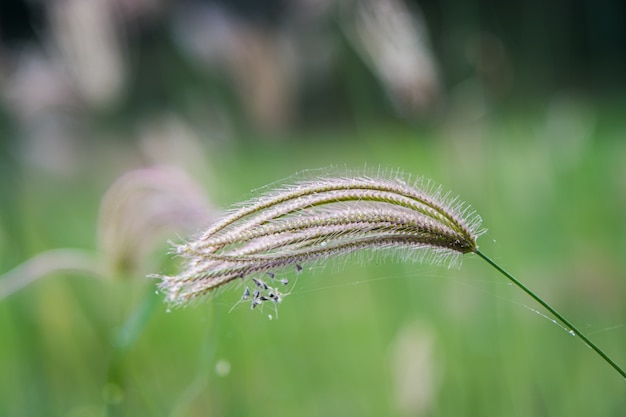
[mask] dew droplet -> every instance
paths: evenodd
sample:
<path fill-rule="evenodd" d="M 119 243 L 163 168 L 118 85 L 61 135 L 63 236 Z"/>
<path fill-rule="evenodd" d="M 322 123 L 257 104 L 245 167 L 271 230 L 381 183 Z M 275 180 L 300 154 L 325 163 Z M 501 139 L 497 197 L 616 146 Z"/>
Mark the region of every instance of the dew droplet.
<path fill-rule="evenodd" d="M 171 310 L 172 309 L 168 308 L 164 311 L 167 313 L 171 313 Z"/>
<path fill-rule="evenodd" d="M 270 314 L 268 314 L 268 319 L 271 320 L 273 319 L 273 316 Z"/>
<path fill-rule="evenodd" d="M 221 359 L 216 363 L 215 367 L 215 371 L 217 375 L 222 377 L 226 376 L 230 373 L 231 367 L 230 362 L 224 359 Z"/>
<path fill-rule="evenodd" d="M 576 336 L 575 332 L 573 330 L 569 330 L 568 333 L 573 336 Z"/>

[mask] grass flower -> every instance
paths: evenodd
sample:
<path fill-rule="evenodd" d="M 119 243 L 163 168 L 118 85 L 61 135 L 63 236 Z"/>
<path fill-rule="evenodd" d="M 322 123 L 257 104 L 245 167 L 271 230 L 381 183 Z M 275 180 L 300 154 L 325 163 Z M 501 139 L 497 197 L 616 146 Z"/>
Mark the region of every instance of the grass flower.
<path fill-rule="evenodd" d="M 133 276 L 146 260 L 157 244 L 163 241 L 164 237 L 171 236 L 177 233 L 186 233 L 204 224 L 215 216 L 215 212 L 201 188 L 181 170 L 168 166 L 152 166 L 127 172 L 115 181 L 106 192 L 101 202 L 98 225 L 99 247 L 108 266 L 108 274 L 114 276 Z"/>
<path fill-rule="evenodd" d="M 138 276 L 137 271 L 145 267 L 150 255 L 166 236 L 187 232 L 215 217 L 215 211 L 199 186 L 183 172 L 173 167 L 153 166 L 127 172 L 114 182 L 106 192 L 101 202 L 98 225 L 99 251 L 94 253 L 80 249 L 62 248 L 41 252 L 10 271 L 0 275 L 0 300 L 45 277 L 61 272 L 70 272 L 101 279 Z"/>
<path fill-rule="evenodd" d="M 479 250 L 477 240 L 481 233 L 481 218 L 465 204 L 422 178 L 412 182 L 399 175 L 380 175 L 323 176 L 281 187 L 239 205 L 210 227 L 195 240 L 176 246 L 175 252 L 185 260 L 185 266 L 180 274 L 173 276 L 160 276 L 160 290 L 166 294 L 166 300 L 173 305 L 185 305 L 233 282 L 247 282 L 242 297 L 253 308 L 266 302 L 278 304 L 285 295 L 279 290 L 288 280 L 276 278 L 279 271 L 291 267 L 301 272 L 302 265 L 365 250 L 397 254 L 399 249 L 408 260 L 442 262 L 447 261 L 449 265 L 459 265 L 463 254 L 474 253 L 486 261 L 545 308 L 567 327 L 570 333 L 579 337 L 626 379 L 626 373 L 571 323 L 509 273 Z"/>
<path fill-rule="evenodd" d="M 476 239 L 479 234 L 480 218 L 469 210 L 467 206 L 441 193 L 440 189 L 419 180 L 410 185 L 399 176 L 388 178 L 380 176 L 346 176 L 342 177 L 321 177 L 280 188 L 241 205 L 212 226 L 196 240 L 176 247 L 176 253 L 187 259 L 187 266 L 179 276 L 162 277 L 161 288 L 167 295 L 168 302 L 182 304 L 202 296 L 234 280 L 256 276 L 256 282 L 261 283 L 259 275 L 274 276 L 280 269 L 291 266 L 299 270 L 303 264 L 367 249 L 377 251 L 403 248 L 409 259 L 441 262 L 445 260 L 457 265 L 460 255 L 477 250 Z M 273 287 L 264 297 L 275 302 L 279 292 Z M 260 290 L 252 305 L 268 290 L 263 284 L 253 285 Z"/>

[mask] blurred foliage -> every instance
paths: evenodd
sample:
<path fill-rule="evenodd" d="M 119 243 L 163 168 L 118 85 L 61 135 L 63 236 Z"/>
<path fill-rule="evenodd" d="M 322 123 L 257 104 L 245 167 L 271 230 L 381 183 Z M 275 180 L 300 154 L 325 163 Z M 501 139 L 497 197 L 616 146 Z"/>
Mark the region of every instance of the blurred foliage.
<path fill-rule="evenodd" d="M 337 261 L 324 269 L 305 269 L 294 290 L 279 307 L 278 319 L 267 319 L 272 310 L 251 311 L 243 304 L 229 312 L 239 296 L 239 290 L 225 290 L 199 306 L 169 312 L 154 292 L 153 283 L 139 275 L 125 281 L 102 282 L 85 277 L 57 275 L 34 284 L 0 303 L 2 375 L 0 379 L 0 415 L 361 415 L 401 415 L 395 400 L 393 347 L 405 327 L 417 323 L 435 345 L 426 361 L 435 369 L 409 378 L 412 389 L 431 384 L 432 394 L 422 415 L 515 415 L 620 416 L 625 406 L 623 381 L 584 346 L 554 324 L 531 311 L 537 307 L 478 259 L 469 255 L 460 271 L 435 267 L 356 257 L 357 262 Z M 619 141 L 591 136 L 574 166 L 563 164 L 560 149 L 549 150 L 549 139 L 538 135 L 542 122 L 510 116 L 489 121 L 479 142 L 420 136 L 410 129 L 373 125 L 363 135 L 355 132 L 334 133 L 345 141 L 326 136 L 277 145 L 251 144 L 209 157 L 216 183 L 208 190 L 223 207 L 247 195 L 250 190 L 298 170 L 332 164 L 392 166 L 431 177 L 458 191 L 483 215 L 489 233 L 481 238 L 482 248 L 505 264 L 585 330 L 621 364 L 626 361 L 625 310 L 622 302 L 626 287 L 624 258 L 626 227 L 623 221 L 626 147 Z M 57 246 L 89 246 L 94 237 L 94 218 L 100 177 L 108 162 L 101 160 L 83 174 L 79 184 L 33 174 L 17 195 L 27 209 L 18 220 L 30 233 L 22 238 L 24 256 L 4 260 L 9 266 L 40 250 Z M 607 134 L 620 137 L 626 126 L 614 124 Z M 15 241 L 4 230 L 2 250 Z"/>

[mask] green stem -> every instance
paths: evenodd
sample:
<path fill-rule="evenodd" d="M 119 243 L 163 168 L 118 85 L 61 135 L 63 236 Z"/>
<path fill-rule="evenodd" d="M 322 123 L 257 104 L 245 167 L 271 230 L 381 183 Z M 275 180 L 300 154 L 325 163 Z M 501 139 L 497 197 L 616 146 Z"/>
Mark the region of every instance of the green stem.
<path fill-rule="evenodd" d="M 494 261 L 478 249 L 474 252 L 486 261 L 492 266 L 505 276 L 532 298 L 547 310 L 569 329 L 574 334 L 581 338 L 587 346 L 594 350 L 599 355 L 623 377 L 626 379 L 626 372 L 620 367 L 599 348 L 580 331 L 547 303 Z"/>

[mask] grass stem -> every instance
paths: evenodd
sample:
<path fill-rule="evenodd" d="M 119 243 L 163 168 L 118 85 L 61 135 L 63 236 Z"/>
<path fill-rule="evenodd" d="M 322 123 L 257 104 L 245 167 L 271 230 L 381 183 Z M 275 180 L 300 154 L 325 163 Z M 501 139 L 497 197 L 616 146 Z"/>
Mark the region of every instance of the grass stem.
<path fill-rule="evenodd" d="M 507 271 L 486 255 L 477 249 L 475 253 L 486 261 L 492 266 L 506 277 L 547 310 L 563 324 L 574 334 L 582 339 L 585 344 L 596 352 L 601 357 L 623 377 L 626 379 L 626 372 L 619 366 L 606 354 L 586 336 L 566 319 L 547 303 L 513 276 Z"/>

